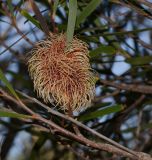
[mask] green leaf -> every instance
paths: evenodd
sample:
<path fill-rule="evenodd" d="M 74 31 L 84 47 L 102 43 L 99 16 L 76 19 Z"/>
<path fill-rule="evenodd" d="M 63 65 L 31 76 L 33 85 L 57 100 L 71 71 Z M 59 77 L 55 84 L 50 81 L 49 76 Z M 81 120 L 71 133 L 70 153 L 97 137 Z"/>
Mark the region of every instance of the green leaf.
<path fill-rule="evenodd" d="M 113 106 L 108 106 L 110 107 L 103 108 L 94 112 L 88 113 L 90 114 L 86 114 L 84 115 L 79 117 L 78 120 L 82 121 L 87 120 L 88 120 L 104 116 L 105 115 L 113 113 L 118 112 L 124 109 L 124 106 L 122 105 L 115 105 Z"/>
<path fill-rule="evenodd" d="M 152 30 L 152 28 L 145 28 L 143 29 L 137 29 L 129 31 L 127 31 L 115 32 L 109 33 L 109 32 L 101 34 L 98 34 L 99 37 L 101 35 L 106 36 L 110 36 L 115 35 L 116 36 L 120 36 L 124 35 L 124 36 L 128 34 L 136 34 L 142 32 L 148 31 Z"/>
<path fill-rule="evenodd" d="M 21 10 L 20 14 L 21 12 L 21 16 L 22 15 L 28 19 L 26 20 L 28 20 L 34 24 L 34 25 L 40 29 L 41 29 L 41 25 L 40 25 L 39 21 L 38 21 L 31 16 L 26 10 Z"/>
<path fill-rule="evenodd" d="M 152 62 L 152 56 L 146 56 L 142 57 L 139 57 L 127 58 L 125 61 L 130 64 L 133 65 L 141 65 L 148 64 Z"/>
<path fill-rule="evenodd" d="M 102 25 L 104 26 L 96 27 L 90 27 L 92 28 L 88 27 L 90 28 L 78 29 L 80 30 L 79 33 L 89 32 L 96 31 L 102 31 L 103 32 L 109 30 L 108 29 L 107 25 Z M 101 25 L 101 24 L 100 23 L 100 25 Z M 103 33 L 103 34 L 104 34 L 105 33 Z"/>
<path fill-rule="evenodd" d="M 147 123 L 140 125 L 140 130 L 143 131 L 147 129 L 151 129 L 152 127 L 152 123 Z M 130 128 L 129 128 L 122 130 L 123 133 L 134 132 L 136 131 L 138 127 L 132 127 Z"/>
<path fill-rule="evenodd" d="M 5 11 L 2 9 L 0 9 L 0 13 L 3 15 L 6 15 Z"/>
<path fill-rule="evenodd" d="M 2 81 L 10 91 L 18 100 L 19 98 L 12 86 L 6 78 L 2 70 L 0 68 L 0 78 Z"/>
<path fill-rule="evenodd" d="M 84 22 L 84 21 L 97 7 L 101 2 L 103 0 L 91 0 L 91 2 L 84 8 L 82 12 L 78 15 L 76 25 L 78 27 L 80 23 Z"/>
<path fill-rule="evenodd" d="M 152 28 L 145 28 L 143 29 L 139 29 L 128 31 L 114 32 L 107 32 L 95 34 L 88 36 L 89 37 L 97 37 L 104 36 L 108 37 L 115 36 L 125 36 L 129 34 L 135 34 L 147 31 L 151 31 L 152 29 Z M 81 31 L 83 32 L 88 30 L 89 31 L 98 30 L 99 27 L 96 28 L 95 26 L 95 28 L 85 29 Z"/>
<path fill-rule="evenodd" d="M 16 13 L 13 15 L 17 16 L 18 12 L 20 12 L 20 10 L 22 6 L 23 4 L 24 6 L 24 0 L 20 0 L 16 5 L 18 7 L 15 7 Z"/>
<path fill-rule="evenodd" d="M 12 4 L 12 0 L 7 0 L 7 4 L 9 9 L 12 16 L 14 16 L 14 11 L 13 13 L 14 8 Z"/>
<path fill-rule="evenodd" d="M 101 108 L 108 106 L 112 105 L 111 104 L 111 102 L 103 102 L 105 103 L 100 103 L 88 108 L 82 112 L 81 112 L 79 116 L 82 117 L 82 116 L 93 112 L 100 109 Z M 79 119 L 78 116 L 77 118 Z"/>
<path fill-rule="evenodd" d="M 68 19 L 67 34 L 67 44 L 68 44 L 72 41 L 75 27 L 76 20 L 77 10 L 77 0 L 69 0 L 69 12 Z"/>
<path fill-rule="evenodd" d="M 59 1 L 60 0 L 55 0 L 53 8 L 53 16 L 55 16 L 57 8 Z"/>
<path fill-rule="evenodd" d="M 21 114 L 9 111 L 0 110 L 0 117 L 4 117 L 17 118 L 32 118 L 32 116 Z"/>
<path fill-rule="evenodd" d="M 77 37 L 84 41 L 88 43 L 91 42 L 99 43 L 99 39 L 96 37 L 83 36 L 79 36 Z"/>
<path fill-rule="evenodd" d="M 116 49 L 110 46 L 100 45 L 99 47 L 94 50 L 93 50 L 89 53 L 90 57 L 94 57 L 98 56 L 102 53 L 111 54 L 115 54 L 116 53 Z"/>

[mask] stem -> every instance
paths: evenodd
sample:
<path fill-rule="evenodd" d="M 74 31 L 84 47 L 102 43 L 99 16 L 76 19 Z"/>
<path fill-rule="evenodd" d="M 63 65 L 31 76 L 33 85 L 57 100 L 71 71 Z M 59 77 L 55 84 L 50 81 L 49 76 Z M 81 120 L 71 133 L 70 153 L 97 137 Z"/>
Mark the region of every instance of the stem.
<path fill-rule="evenodd" d="M 81 134 L 79 129 L 77 125 L 73 123 L 72 126 L 74 130 L 77 135 L 82 136 L 82 134 Z M 68 113 L 69 117 L 73 118 L 73 113 L 71 105 L 69 103 L 68 108 Z"/>

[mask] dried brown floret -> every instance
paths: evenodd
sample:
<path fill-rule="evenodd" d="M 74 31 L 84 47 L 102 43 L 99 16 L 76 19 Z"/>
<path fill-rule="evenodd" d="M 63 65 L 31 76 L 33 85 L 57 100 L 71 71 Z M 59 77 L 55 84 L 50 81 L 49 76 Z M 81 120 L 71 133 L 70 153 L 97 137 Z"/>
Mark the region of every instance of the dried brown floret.
<path fill-rule="evenodd" d="M 38 42 L 35 47 L 32 51 L 32 54 L 28 61 L 28 66 L 30 75 L 33 80 L 34 84 L 34 88 L 37 92 L 38 96 L 44 99 L 45 102 L 52 102 L 52 97 L 59 106 L 64 110 L 68 110 L 70 105 L 71 111 L 78 111 L 85 108 L 89 106 L 94 96 L 95 89 L 95 85 L 94 80 L 89 61 L 88 52 L 88 47 L 86 43 L 76 38 L 73 39 L 70 45 L 66 48 L 66 36 L 63 34 L 55 35 L 51 35 L 45 40 Z"/>

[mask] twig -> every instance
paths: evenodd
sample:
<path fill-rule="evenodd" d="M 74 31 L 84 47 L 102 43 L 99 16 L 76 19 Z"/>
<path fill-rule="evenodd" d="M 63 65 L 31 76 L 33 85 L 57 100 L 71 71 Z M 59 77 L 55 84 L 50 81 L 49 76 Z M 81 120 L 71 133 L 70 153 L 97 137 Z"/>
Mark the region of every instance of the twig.
<path fill-rule="evenodd" d="M 70 117 L 56 111 L 52 109 L 46 105 L 42 103 L 36 99 L 29 96 L 24 93 L 23 93 L 19 91 L 18 91 L 20 94 L 29 99 L 38 104 L 47 110 L 54 115 L 56 115 L 67 120 L 72 122 L 78 126 L 86 130 L 100 138 L 110 143 L 111 144 L 112 144 L 119 148 L 132 154 L 135 154 L 134 151 L 131 150 L 119 144 L 103 135 L 88 127 L 74 119 Z"/>
<path fill-rule="evenodd" d="M 100 101 L 108 97 L 115 96 L 120 93 L 120 90 L 115 90 L 115 91 L 111 93 L 107 93 L 106 95 L 102 96 L 96 97 L 94 101 L 96 101 L 94 102 Z"/>
<path fill-rule="evenodd" d="M 23 109 L 29 113 L 29 114 L 34 115 L 36 114 L 31 110 L 24 104 L 23 104 L 21 100 L 19 100 L 15 99 L 8 94 L 2 89 L 0 87 L 0 92 L 2 93 L 1 97 L 2 96 L 10 100 L 16 104 L 21 105 Z"/>
<path fill-rule="evenodd" d="M 4 53 L 16 44 L 21 40 L 27 35 L 32 31 L 30 31 L 26 33 L 21 36 L 22 37 L 18 39 L 13 43 L 9 46 L 8 45 L 7 49 L 4 49 L 0 54 L 1 55 Z M 37 27 L 32 28 L 35 29 Z"/>
<path fill-rule="evenodd" d="M 109 144 L 99 143 L 101 144 L 92 141 L 84 137 L 76 135 L 69 131 L 57 125 L 53 122 L 49 120 L 49 121 L 39 116 L 36 116 L 35 119 L 39 120 L 49 125 L 57 131 L 55 132 L 57 132 L 62 135 L 69 137 L 77 141 L 78 142 L 83 144 L 89 147 L 91 147 L 97 149 L 102 150 L 116 154 L 122 156 L 131 158 L 135 160 L 139 158 L 138 157 L 134 152 L 134 155 L 129 153 L 125 151 L 115 147 Z"/>
<path fill-rule="evenodd" d="M 101 79 L 103 80 L 100 80 L 100 84 L 101 83 L 105 85 L 111 86 L 115 88 L 117 88 L 123 90 L 131 91 L 133 92 L 137 92 L 145 94 L 152 94 L 152 86 L 148 85 L 141 85 L 133 84 L 119 83 L 114 82 L 116 81 L 111 81 L 105 80 Z"/>
<path fill-rule="evenodd" d="M 54 132 L 58 132 L 58 134 L 63 135 L 69 138 L 71 138 L 84 145 L 90 147 L 97 149 L 102 150 L 113 153 L 114 154 L 121 155 L 119 156 L 129 157 L 133 159 L 139 159 L 133 151 L 130 151 L 134 153 L 129 153 L 129 152 L 116 147 L 110 144 L 103 143 L 99 143 L 101 144 L 92 141 L 82 136 L 75 135 L 75 134 L 59 126 L 52 121 L 50 120 L 48 120 L 35 113 L 30 109 L 28 108 L 27 110 L 27 106 L 21 102 L 15 99 L 9 95 L 4 91 L 1 88 L 0 90 L 3 94 L 4 97 L 12 101 L 23 108 L 23 109 L 27 111 L 34 116 L 32 118 L 36 120 L 41 121 L 47 124 L 52 128 L 54 129 Z M 72 118 L 61 114 L 62 113 L 56 112 L 59 114 L 60 114 L 66 119 L 65 117 L 67 117 L 67 119 L 71 119 L 72 121 Z M 84 125 L 80 123 L 76 121 L 79 125 Z M 73 120 L 75 121 L 74 118 Z M 98 134 L 100 135 L 99 132 Z M 116 141 L 115 143 L 117 144 Z M 123 149 L 123 146 L 122 147 Z"/>
<path fill-rule="evenodd" d="M 34 12 L 38 21 L 40 22 L 42 28 L 46 35 L 49 35 L 49 29 L 47 24 L 40 11 L 36 4 L 33 0 L 29 0 L 29 1 Z"/>
<path fill-rule="evenodd" d="M 11 26 L 13 26 L 16 30 L 19 35 L 23 37 L 22 38 L 24 38 L 25 42 L 26 41 L 33 46 L 33 42 L 27 37 L 25 37 L 27 36 L 23 34 L 22 31 L 21 32 L 17 25 L 16 21 L 16 17 L 15 17 L 8 11 L 7 6 L 3 4 L 4 5 L 2 5 L 4 10 L 5 10 L 6 15 L 10 18 L 11 22 Z M 25 36 L 23 36 L 23 35 L 24 35 Z"/>
<path fill-rule="evenodd" d="M 59 144 L 61 144 L 66 148 L 72 152 L 78 157 L 83 160 L 90 160 L 89 156 L 87 155 L 88 156 L 84 156 L 84 153 L 80 153 L 74 149 L 74 147 L 70 144 L 64 141 L 59 137 L 58 138 Z"/>
<path fill-rule="evenodd" d="M 53 7 L 53 6 L 55 2 L 51 1 L 50 3 L 52 10 L 50 14 L 50 20 L 52 25 L 53 31 L 53 33 L 57 33 L 58 32 L 58 28 L 56 27 L 55 20 L 55 13 Z"/>
<path fill-rule="evenodd" d="M 82 136 L 82 135 L 79 130 L 78 126 L 74 124 L 72 124 L 72 126 L 74 130 L 77 135 Z M 72 108 L 70 104 L 69 103 L 68 111 L 68 115 L 73 118 L 73 113 L 71 108 Z"/>
<path fill-rule="evenodd" d="M 120 113 L 123 114 L 124 117 L 126 118 L 131 111 L 135 108 L 139 106 L 138 105 L 142 103 L 142 102 L 145 98 L 146 96 L 145 95 L 141 95 L 137 100 L 136 98 L 136 101 L 132 104 L 125 110 L 122 112 Z"/>
<path fill-rule="evenodd" d="M 141 160 L 152 160 L 150 156 L 150 155 L 147 154 L 142 152 L 136 152 L 129 149 L 119 144 L 112 140 L 97 132 L 88 127 L 72 118 L 67 116 L 52 109 L 46 105 L 42 103 L 36 99 L 29 96 L 19 91 L 18 92 L 27 98 L 33 101 L 38 104 L 44 108 L 48 110 L 48 112 L 49 112 L 60 117 L 70 121 L 77 125 L 78 126 L 86 130 L 100 138 L 106 141 L 124 151 L 123 152 L 122 154 L 126 153 L 132 156 L 130 158 Z M 84 137 L 81 136 L 77 136 L 83 139 Z M 143 98 L 143 95 L 141 99 L 143 100 L 144 96 Z M 111 152 L 111 149 L 109 148 L 110 149 L 109 152 Z M 107 143 L 106 145 L 108 145 Z M 114 153 L 113 151 L 112 153 Z"/>
<path fill-rule="evenodd" d="M 37 114 L 35 114 L 32 110 L 28 108 L 32 114 L 33 113 L 34 113 L 32 119 L 34 119 L 43 122 L 47 124 L 52 128 L 60 135 L 62 135 L 66 137 L 71 138 L 80 143 L 86 146 L 91 147 L 96 149 L 105 151 L 110 152 L 114 154 L 116 154 L 121 156 L 128 157 L 135 160 L 137 159 L 140 160 L 151 160 L 149 155 L 145 153 L 132 151 L 122 146 L 111 140 L 111 142 L 115 143 L 117 146 L 109 144 L 103 143 L 97 143 L 86 138 L 81 136 L 76 135 L 73 133 L 61 127 L 53 122 L 54 121 L 48 120 L 46 119 Z M 62 115 L 65 119 L 65 117 L 71 121 L 75 122 L 80 125 L 81 125 L 82 128 L 88 128 L 87 130 L 90 129 L 90 132 L 93 132 L 101 136 L 103 136 L 98 133 L 87 127 L 79 122 L 76 121 L 70 117 L 67 118 L 67 116 L 60 114 L 62 113 L 57 112 L 57 113 Z M 20 102 L 15 100 L 16 104 L 20 105 L 23 109 L 27 110 L 27 106 Z M 8 95 L 6 98 L 10 98 Z M 47 106 L 46 106 L 46 107 L 50 108 Z M 107 137 L 106 138 L 109 140 Z M 119 146 L 118 148 L 116 147 Z M 14 99 L 13 97 L 12 99 Z M 4 92 L 5 94 L 5 91 Z M 6 94 L 7 96 L 7 93 Z M 82 127 L 83 126 L 85 127 Z M 120 147 L 122 148 L 119 148 Z"/>
<path fill-rule="evenodd" d="M 137 2 L 142 3 L 147 6 L 151 9 L 152 9 L 152 3 L 147 1 L 148 0 L 137 0 Z"/>
<path fill-rule="evenodd" d="M 115 1 L 117 0 L 113 0 L 111 1 L 118 4 L 122 4 L 121 5 L 136 11 L 139 15 L 148 17 L 148 18 L 152 19 L 152 16 L 145 12 L 140 8 L 128 1 L 127 2 L 129 3 L 125 3 L 124 1 L 119 0 Z M 139 3 L 140 5 L 140 2 L 136 2 Z M 138 1 L 139 1 L 140 0 L 138 0 Z"/>

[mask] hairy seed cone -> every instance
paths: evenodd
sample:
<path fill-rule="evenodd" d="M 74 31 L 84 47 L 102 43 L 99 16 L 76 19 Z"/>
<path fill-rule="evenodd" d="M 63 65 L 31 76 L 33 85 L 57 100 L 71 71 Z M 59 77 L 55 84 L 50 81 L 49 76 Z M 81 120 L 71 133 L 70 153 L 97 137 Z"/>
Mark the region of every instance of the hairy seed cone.
<path fill-rule="evenodd" d="M 68 48 L 66 48 L 66 38 L 64 34 L 55 35 L 51 35 L 45 40 L 38 42 L 35 47 L 31 52 L 32 53 L 28 61 L 28 67 L 30 75 L 33 80 L 34 84 L 34 88 L 37 92 L 38 96 L 44 99 L 45 102 L 52 102 L 52 97 L 56 103 L 61 106 L 61 109 L 68 110 L 70 105 L 70 111 L 79 111 L 89 106 L 94 96 L 95 89 L 95 85 L 94 80 L 89 61 L 88 54 L 88 47 L 86 43 L 76 38 L 75 37 Z"/>

